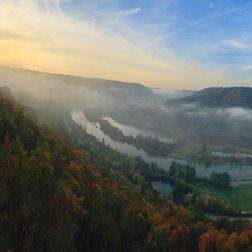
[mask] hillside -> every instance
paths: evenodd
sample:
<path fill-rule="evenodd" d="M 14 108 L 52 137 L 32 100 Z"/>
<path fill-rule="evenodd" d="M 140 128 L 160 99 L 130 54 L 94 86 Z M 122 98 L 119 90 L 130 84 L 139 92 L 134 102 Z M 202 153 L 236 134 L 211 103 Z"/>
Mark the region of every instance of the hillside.
<path fill-rule="evenodd" d="M 225 88 L 219 87 L 221 88 L 207 88 L 200 91 L 190 96 L 185 97 L 173 100 L 169 100 L 166 104 L 182 104 L 191 103 L 204 106 L 217 107 L 233 107 L 252 108 L 252 88 L 246 87 L 229 87 Z"/>
<path fill-rule="evenodd" d="M 0 66 L 0 73 L 3 80 L 5 76 L 15 76 L 25 80 L 24 78 L 28 79 L 33 78 L 37 79 L 38 81 L 45 80 L 62 83 L 65 83 L 69 85 L 82 86 L 99 92 L 103 94 L 114 95 L 123 98 L 129 96 L 142 96 L 144 97 L 153 94 L 152 90 L 140 84 L 136 83 L 130 83 L 118 81 L 101 79 L 95 78 L 90 78 L 60 74 L 56 74 L 40 72 L 23 69 L 4 67 L 6 66 Z M 1 85 L 1 79 L 0 84 Z"/>
<path fill-rule="evenodd" d="M 0 251 L 19 251 L 17 252 L 46 251 L 62 252 L 67 251 L 120 251 L 125 252 L 132 251 L 217 251 L 225 249 L 229 251 L 250 251 L 252 242 L 252 230 L 249 222 L 230 223 L 227 219 L 224 223 L 211 221 L 183 207 L 167 202 L 165 198 L 153 191 L 149 186 L 146 174 L 150 176 L 164 177 L 157 168 L 150 168 L 139 159 L 133 160 L 111 150 L 83 133 L 82 142 L 82 148 L 75 145 L 73 140 L 61 131 L 40 127 L 36 125 L 28 118 L 21 105 L 13 99 L 9 99 L 10 92 L 5 89 L 0 91 L 0 212 Z M 70 124 L 75 133 L 81 129 L 76 125 Z"/>

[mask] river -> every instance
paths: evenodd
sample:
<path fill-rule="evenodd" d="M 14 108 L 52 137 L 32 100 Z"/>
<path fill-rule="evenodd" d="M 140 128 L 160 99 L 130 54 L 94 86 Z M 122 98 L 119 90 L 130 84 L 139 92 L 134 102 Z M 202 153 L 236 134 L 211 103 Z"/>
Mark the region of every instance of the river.
<path fill-rule="evenodd" d="M 101 131 L 98 123 L 93 123 L 88 120 L 85 115 L 83 111 L 77 110 L 79 111 L 72 111 L 71 114 L 72 119 L 78 124 L 86 128 L 87 133 L 96 137 L 99 141 L 103 141 L 113 149 L 117 150 L 120 152 L 129 156 L 135 157 L 139 156 L 142 157 L 145 162 L 156 162 L 160 168 L 168 170 L 172 162 L 176 162 L 185 165 L 189 165 L 195 168 L 198 177 L 202 177 L 209 178 L 212 172 L 228 172 L 234 185 L 242 184 L 247 183 L 251 183 L 252 179 L 252 165 L 226 164 L 210 164 L 210 165 L 194 161 L 188 160 L 179 159 L 171 157 L 156 157 L 148 155 L 144 150 L 138 149 L 134 146 L 129 144 L 115 141 Z M 124 127 L 120 127 L 121 130 L 126 129 Z M 128 128 L 126 133 L 129 134 Z M 132 127 L 130 129 L 132 132 Z M 114 126 L 116 125 L 114 122 Z"/>
<path fill-rule="evenodd" d="M 169 143 L 173 143 L 175 141 L 170 137 L 169 137 L 155 133 L 146 130 L 142 130 L 132 126 L 127 126 L 117 122 L 110 117 L 103 117 L 102 119 L 109 122 L 112 126 L 117 128 L 121 130 L 125 136 L 131 136 L 136 137 L 139 135 L 146 137 L 153 136 L 151 137 L 157 138 L 161 141 Z"/>

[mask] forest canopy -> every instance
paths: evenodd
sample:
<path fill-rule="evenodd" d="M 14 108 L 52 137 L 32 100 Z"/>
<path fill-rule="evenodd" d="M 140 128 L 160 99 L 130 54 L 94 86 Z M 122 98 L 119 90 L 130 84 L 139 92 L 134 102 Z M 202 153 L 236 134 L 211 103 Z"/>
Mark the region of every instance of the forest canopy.
<path fill-rule="evenodd" d="M 37 125 L 28 116 L 26 110 L 5 92 L 1 91 L 0 102 L 0 192 L 0 251 L 173 251 L 252 251 L 252 228 L 250 223 L 246 221 L 230 221 L 226 219 L 211 221 L 201 214 L 171 202 L 148 186 L 146 177 L 154 173 L 141 174 L 141 167 L 145 165 L 141 159 L 132 159 L 118 154 L 89 136 L 84 131 L 82 148 L 63 130 Z M 154 164 L 150 170 L 158 171 Z M 73 124 L 74 129 L 78 130 L 78 126 Z"/>

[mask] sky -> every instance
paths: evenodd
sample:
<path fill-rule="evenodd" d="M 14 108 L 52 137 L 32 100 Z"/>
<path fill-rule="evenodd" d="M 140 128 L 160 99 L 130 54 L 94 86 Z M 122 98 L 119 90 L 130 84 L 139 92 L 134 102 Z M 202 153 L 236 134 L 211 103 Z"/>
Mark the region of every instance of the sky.
<path fill-rule="evenodd" d="M 18 67 L 47 72 L 58 73 L 142 83 L 148 86 L 175 90 L 186 89 L 198 89 L 211 86 L 252 86 L 252 1 L 248 0 L 116 0 L 0 0 L 0 64 L 13 67 Z"/>

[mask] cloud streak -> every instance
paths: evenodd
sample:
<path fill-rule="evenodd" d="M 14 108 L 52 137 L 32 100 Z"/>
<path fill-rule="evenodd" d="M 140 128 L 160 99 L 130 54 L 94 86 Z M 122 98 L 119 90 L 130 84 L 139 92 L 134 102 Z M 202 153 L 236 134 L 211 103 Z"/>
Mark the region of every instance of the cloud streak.
<path fill-rule="evenodd" d="M 249 46 L 242 41 L 235 39 L 229 39 L 231 40 L 224 41 L 224 44 L 233 48 L 238 49 L 245 50 L 250 48 Z"/>
<path fill-rule="evenodd" d="M 199 62 L 179 56 L 167 47 L 156 46 L 162 39 L 163 33 L 159 37 L 155 34 L 149 33 L 136 22 L 136 27 L 130 25 L 129 18 L 145 11 L 142 7 L 128 8 L 105 8 L 101 9 L 93 7 L 81 7 L 77 10 L 73 4 L 67 0 L 62 1 L 58 0 L 2 0 L 0 4 L 0 64 L 43 71 L 64 73 L 92 77 L 96 77 L 134 82 L 141 82 L 151 86 L 165 87 L 174 89 L 199 88 L 206 86 L 223 85 L 228 84 L 230 80 L 228 74 L 224 69 L 206 64 L 203 65 Z M 95 14 L 100 11 L 99 20 Z M 69 6 L 66 11 L 65 6 Z"/>

